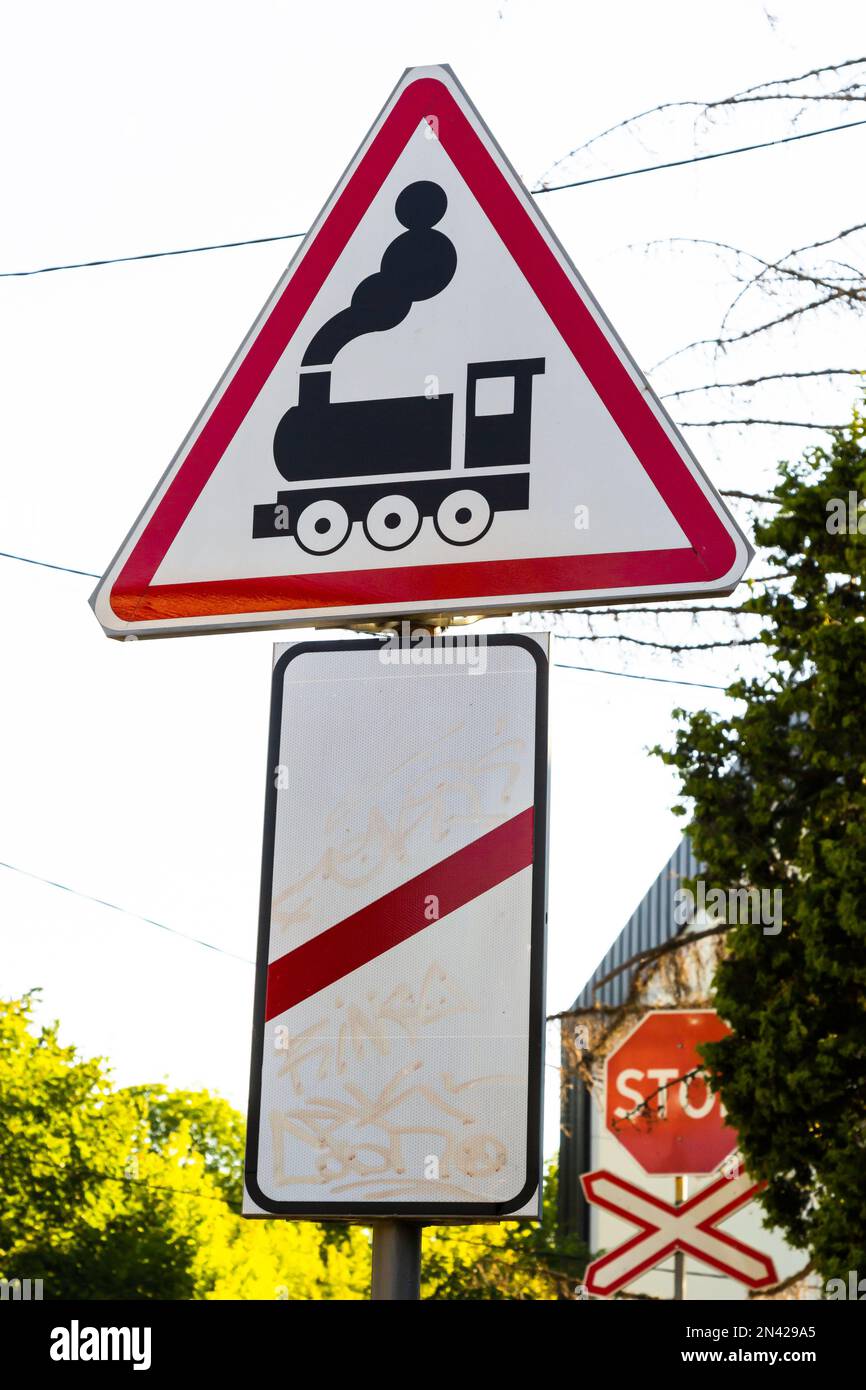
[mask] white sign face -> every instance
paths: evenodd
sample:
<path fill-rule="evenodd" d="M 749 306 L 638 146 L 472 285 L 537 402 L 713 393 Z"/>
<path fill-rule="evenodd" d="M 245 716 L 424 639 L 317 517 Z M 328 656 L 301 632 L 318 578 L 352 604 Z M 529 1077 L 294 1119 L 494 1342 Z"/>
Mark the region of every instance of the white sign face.
<path fill-rule="evenodd" d="M 386 640 L 302 643 L 282 651 L 274 669 L 244 1212 L 250 1215 L 357 1216 L 393 1213 L 437 1219 L 496 1218 L 527 1211 L 540 1183 L 546 803 L 546 643 L 542 637 L 460 636 L 410 651 Z"/>
<path fill-rule="evenodd" d="M 265 625 L 342 624 L 393 615 L 497 612 L 639 597 L 728 593 L 752 555 L 748 545 L 448 68 L 407 71 L 93 596 L 95 611 L 107 633 L 151 635 Z"/>

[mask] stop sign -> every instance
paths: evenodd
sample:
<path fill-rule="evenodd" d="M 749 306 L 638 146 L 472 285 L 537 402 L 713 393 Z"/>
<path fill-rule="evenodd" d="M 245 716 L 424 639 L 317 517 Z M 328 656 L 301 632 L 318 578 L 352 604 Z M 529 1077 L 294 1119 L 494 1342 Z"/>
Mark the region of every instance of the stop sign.
<path fill-rule="evenodd" d="M 673 1010 L 648 1013 L 607 1059 L 605 1071 L 606 1126 L 648 1174 L 709 1174 L 737 1147 L 737 1133 L 726 1123 L 719 1097 L 711 1091 L 702 1074 L 680 1079 L 702 1065 L 696 1049 L 700 1043 L 719 1040 L 731 1031 L 713 1010 Z"/>

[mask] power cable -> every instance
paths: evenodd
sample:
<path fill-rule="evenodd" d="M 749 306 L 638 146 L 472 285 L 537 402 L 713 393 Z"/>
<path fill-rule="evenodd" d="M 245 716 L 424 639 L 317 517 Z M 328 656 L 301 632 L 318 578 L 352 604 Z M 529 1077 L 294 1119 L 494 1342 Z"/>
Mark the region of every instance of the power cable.
<path fill-rule="evenodd" d="M 224 1195 L 203 1193 L 194 1189 L 174 1187 L 168 1184 L 159 1184 L 127 1174 L 115 1175 L 104 1173 L 85 1164 L 77 1165 L 76 1171 L 84 1173 L 98 1180 L 123 1184 L 130 1184 L 174 1195 L 221 1203 L 236 1215 L 241 1215 L 241 1205 L 228 1200 Z M 63 1171 L 65 1166 L 62 1160 L 48 1158 L 54 1167 Z M 39 1184 L 42 1175 L 31 1174 L 31 1180 L 35 1185 Z M 44 1161 L 47 1156 L 42 1153 L 41 1157 Z"/>
<path fill-rule="evenodd" d="M 253 961 L 248 958 L 182 931 L 154 919 L 149 918 L 114 903 L 75 889 L 67 885 L 24 869 L 6 861 L 0 861 L 0 867 L 42 883 L 75 896 L 118 912 L 217 953 L 229 956 L 246 964 L 253 965 Z"/>
<path fill-rule="evenodd" d="M 845 130 L 866 124 L 865 119 L 811 131 L 803 132 L 772 140 L 616 172 L 530 190 L 532 197 L 690 165 L 774 147 Z M 59 264 L 22 270 L 0 272 L 0 278 L 23 278 L 65 271 L 136 262 L 272 243 L 304 237 L 307 233 L 303 231 L 201 245 L 170 250 L 155 251 L 124 256 L 96 258 L 80 262 Z"/>
<path fill-rule="evenodd" d="M 91 578 L 101 578 L 101 575 L 35 559 L 7 552 L 0 551 L 0 557 L 32 565 Z"/>
<path fill-rule="evenodd" d="M 142 253 L 124 256 L 89 260 L 84 262 L 61 264 L 19 271 L 0 272 L 0 278 L 21 278 L 58 272 L 163 258 L 196 254 L 204 252 L 242 247 L 302 238 L 307 232 L 297 232 L 212 244 L 170 250 Z"/>
<path fill-rule="evenodd" d="M 700 688 L 725 691 L 728 687 L 720 685 L 713 685 L 699 682 L 654 676 L 640 673 L 633 673 L 582 665 L 575 665 L 567 663 L 555 662 L 554 665 L 562 668 L 637 680 L 644 680 L 681 686 L 692 686 Z M 83 571 L 5 552 L 0 551 L 1 557 L 76 575 L 97 578 L 102 577 L 92 572 Z M 16 868 L 15 866 L 5 865 L 0 860 L 0 867 Z M 73 892 L 76 890 L 68 889 L 67 891 Z M 126 909 L 117 909 L 124 912 Z M 129 915 L 138 916 L 134 913 Z M 60 887 L 65 885 L 54 885 Z M 147 921 L 150 919 L 141 919 Z"/>
<path fill-rule="evenodd" d="M 533 196 L 618 179 L 751 152 L 839 131 L 866 124 L 866 120 L 859 120 L 821 129 L 800 133 L 776 139 L 666 162 L 562 184 L 541 187 L 531 190 Z"/>
<path fill-rule="evenodd" d="M 643 673 L 634 673 L 559 662 L 553 662 L 554 666 L 564 669 L 582 671 L 637 680 L 644 680 L 654 682 L 727 692 L 728 686 L 654 676 Z"/>

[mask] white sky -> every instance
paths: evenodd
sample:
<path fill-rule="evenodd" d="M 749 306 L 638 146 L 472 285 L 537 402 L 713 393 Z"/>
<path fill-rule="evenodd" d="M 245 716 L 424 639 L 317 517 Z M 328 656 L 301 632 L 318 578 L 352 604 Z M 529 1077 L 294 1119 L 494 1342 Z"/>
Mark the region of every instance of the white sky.
<path fill-rule="evenodd" d="M 615 121 L 662 101 L 715 96 L 859 53 L 851 3 L 756 3 L 581 6 L 525 0 L 424 4 L 154 3 L 147 5 L 37 3 L 6 13 L 0 63 L 2 216 L 0 271 L 305 229 L 319 209 L 405 66 L 447 60 L 530 187 L 568 150 Z M 86 603 L 92 581 L 0 560 L 4 672 L 0 742 L 0 858 L 251 958 L 256 926 L 271 636 L 259 634 L 113 644 L 104 638 Z M 0 549 L 97 572 L 105 567 L 290 256 L 290 243 L 0 282 Z M 672 236 L 708 237 L 776 255 L 856 222 L 865 133 L 857 131 L 709 164 L 545 196 L 542 208 L 642 368 L 713 330 L 736 287 L 719 259 L 696 251 L 643 253 L 642 243 Z M 1 991 L 7 997 L 39 984 L 68 1041 L 112 1059 L 119 1080 L 213 1087 L 243 1107 L 246 1098 L 252 967 L 3 869 L 0 873 Z M 679 839 L 674 780 L 646 748 L 672 739 L 672 706 L 729 708 L 720 693 L 555 669 L 552 694 L 553 772 L 549 1009 L 567 1006 Z M 790 133 L 789 114 L 760 105 L 736 119 L 694 126 L 690 112 L 650 128 L 646 144 L 618 135 L 561 170 L 566 180 Z M 733 429 L 688 434 L 717 487 L 761 488 L 776 458 L 815 440 L 796 431 L 744 435 Z M 730 658 L 687 659 L 610 645 L 560 643 L 555 659 L 698 681 L 727 680 Z M 851 365 L 853 326 L 829 320 L 767 345 L 739 365 Z M 798 419 L 844 419 L 853 392 L 776 392 L 770 413 Z M 687 358 L 654 379 L 660 390 L 707 379 L 706 367 Z M 861 114 L 829 105 L 804 117 L 803 128 L 834 124 Z M 557 1145 L 556 1073 L 550 1068 L 545 1148 Z M 703 402 L 678 418 L 716 418 L 720 401 Z"/>

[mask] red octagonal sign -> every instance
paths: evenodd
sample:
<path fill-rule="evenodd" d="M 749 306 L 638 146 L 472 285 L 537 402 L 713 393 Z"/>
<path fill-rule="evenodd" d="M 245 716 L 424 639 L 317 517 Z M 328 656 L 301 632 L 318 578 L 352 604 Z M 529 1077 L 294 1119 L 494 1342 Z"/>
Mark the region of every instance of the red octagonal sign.
<path fill-rule="evenodd" d="M 709 1174 L 738 1146 L 737 1132 L 726 1123 L 719 1096 L 712 1092 L 702 1074 L 687 1076 L 702 1065 L 696 1046 L 723 1038 L 731 1031 L 714 1010 L 674 1010 L 653 1012 L 645 1016 L 607 1060 L 605 1076 L 606 1126 L 648 1174 Z"/>

